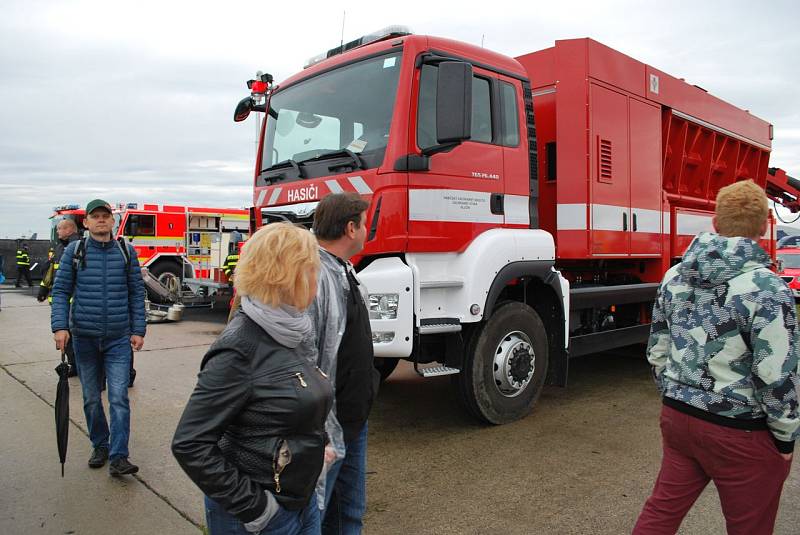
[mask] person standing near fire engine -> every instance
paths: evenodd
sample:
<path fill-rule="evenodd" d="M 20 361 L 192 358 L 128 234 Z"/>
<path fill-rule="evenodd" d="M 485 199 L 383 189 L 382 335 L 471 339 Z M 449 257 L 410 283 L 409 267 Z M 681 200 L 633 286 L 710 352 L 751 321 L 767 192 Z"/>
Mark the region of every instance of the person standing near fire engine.
<path fill-rule="evenodd" d="M 325 483 L 325 507 L 322 529 L 322 534 L 361 534 L 366 506 L 366 485 L 367 419 L 378 388 L 379 375 L 374 366 L 374 356 L 365 289 L 359 281 L 349 260 L 363 249 L 367 235 L 366 210 L 369 205 L 356 193 L 340 193 L 326 196 L 316 207 L 313 229 L 320 246 L 321 267 L 318 294 L 310 311 L 317 335 L 320 368 L 333 379 L 335 402 L 327 428 L 332 447 L 339 458 L 329 466 Z M 345 456 L 341 459 L 343 438 Z"/>
<path fill-rule="evenodd" d="M 716 214 L 712 223 L 719 234 L 703 233 L 696 237 L 683 256 L 683 261 L 666 272 L 654 305 L 648 356 L 663 402 L 660 424 L 663 438 L 663 462 L 653 490 L 633 530 L 634 534 L 673 534 L 709 481 L 713 480 L 718 491 L 729 534 L 772 534 L 783 485 L 791 466 L 792 454 L 799 431 L 797 366 L 799 345 L 794 299 L 788 285 L 770 270 L 771 258 L 757 243 L 768 229 L 768 205 L 764 190 L 748 179 L 721 189 L 716 199 Z"/>
<path fill-rule="evenodd" d="M 30 270 L 30 257 L 27 243 L 23 243 L 16 252 L 16 263 L 18 272 L 15 285 L 17 288 L 21 287 L 21 281 L 24 276 L 29 288 L 33 286 L 32 285 Z"/>
<path fill-rule="evenodd" d="M 60 260 L 67 246 L 71 243 L 80 239 L 75 221 L 70 218 L 64 218 L 56 225 L 56 231 L 58 242 L 50 259 L 43 278 L 41 282 L 37 299 L 40 302 L 47 300 L 52 304 L 52 296 L 49 295 L 55 280 L 56 273 L 60 265 Z M 66 344 L 65 351 L 68 360 L 69 368 L 68 376 L 73 377 L 77 375 L 77 367 L 75 363 L 74 352 L 71 339 L 68 339 Z"/>
<path fill-rule="evenodd" d="M 113 219 L 111 207 L 106 201 L 96 199 L 87 204 L 85 223 L 89 231 L 88 237 L 70 244 L 63 253 L 52 291 L 53 299 L 51 325 L 57 349 L 63 351 L 71 334 L 84 400 L 84 410 L 93 451 L 88 463 L 91 468 L 100 468 L 110 459 L 109 473 L 114 476 L 137 473 L 138 467 L 129 461 L 130 409 L 127 390 L 133 350 L 142 349 L 146 329 L 144 285 L 135 249 L 127 243 L 114 240 L 112 236 Z M 109 429 L 101 400 L 101 374 L 104 370 L 107 378 L 111 425 Z"/>

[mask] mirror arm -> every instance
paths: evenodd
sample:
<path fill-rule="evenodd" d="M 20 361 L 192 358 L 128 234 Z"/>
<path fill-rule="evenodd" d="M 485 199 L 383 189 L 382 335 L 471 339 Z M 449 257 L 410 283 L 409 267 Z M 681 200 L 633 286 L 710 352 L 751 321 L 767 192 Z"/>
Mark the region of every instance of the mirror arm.
<path fill-rule="evenodd" d="M 431 156 L 438 153 L 445 152 L 449 152 L 457 146 L 461 144 L 461 142 L 450 142 L 448 143 L 440 144 L 432 146 L 422 150 L 422 154 L 426 156 Z"/>

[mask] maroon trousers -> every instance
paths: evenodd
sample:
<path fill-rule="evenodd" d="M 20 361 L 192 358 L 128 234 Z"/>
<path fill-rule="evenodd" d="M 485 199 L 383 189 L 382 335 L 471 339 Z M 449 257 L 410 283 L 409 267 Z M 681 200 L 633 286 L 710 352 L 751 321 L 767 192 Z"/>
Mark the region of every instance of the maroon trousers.
<path fill-rule="evenodd" d="M 729 535 L 749 535 L 772 534 L 783 485 L 792 463 L 783 459 L 773 442 L 771 433 L 767 431 L 747 431 L 722 426 L 690 416 L 664 405 L 660 421 L 663 443 L 662 465 L 651 496 L 647 501 L 633 530 L 633 535 L 675 534 L 686 514 L 711 479 L 717 488 Z"/>

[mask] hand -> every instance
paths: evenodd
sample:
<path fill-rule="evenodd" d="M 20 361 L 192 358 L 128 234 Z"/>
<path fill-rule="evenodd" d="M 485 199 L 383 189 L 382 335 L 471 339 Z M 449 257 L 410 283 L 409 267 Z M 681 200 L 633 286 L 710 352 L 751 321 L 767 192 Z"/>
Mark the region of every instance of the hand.
<path fill-rule="evenodd" d="M 136 335 L 131 335 L 130 340 L 131 346 L 133 350 L 138 351 L 143 347 L 144 339 L 144 337 Z"/>
<path fill-rule="evenodd" d="M 59 330 L 54 333 L 55 346 L 57 350 L 61 351 L 65 351 L 68 342 L 70 337 L 70 334 L 68 330 Z"/>
<path fill-rule="evenodd" d="M 40 302 L 44 302 L 47 298 L 49 293 L 49 289 L 48 288 L 44 286 L 40 286 L 39 291 L 37 297 L 37 301 Z"/>
<path fill-rule="evenodd" d="M 333 447 L 330 444 L 325 446 L 324 455 L 324 464 L 328 465 L 332 464 L 336 459 L 336 453 Z"/>
<path fill-rule="evenodd" d="M 789 461 L 791 461 L 793 457 L 793 453 L 780 453 L 784 460 Z"/>

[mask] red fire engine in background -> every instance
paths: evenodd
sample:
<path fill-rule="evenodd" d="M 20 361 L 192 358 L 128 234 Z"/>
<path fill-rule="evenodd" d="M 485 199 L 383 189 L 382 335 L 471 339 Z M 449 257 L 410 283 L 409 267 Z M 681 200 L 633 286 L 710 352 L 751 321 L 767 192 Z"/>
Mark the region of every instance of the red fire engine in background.
<path fill-rule="evenodd" d="M 214 293 L 227 287 L 227 279 L 222 268 L 229 252 L 248 235 L 248 210 L 239 209 L 148 204 L 120 203 L 114 207 L 114 238 L 122 237 L 134 246 L 141 265 L 148 268 L 151 275 L 173 294 L 179 294 L 182 286 L 187 286 L 195 294 L 202 288 L 205 293 Z M 55 208 L 51 220 L 51 240 L 55 241 L 55 225 L 66 216 L 74 219 L 82 232 L 85 212 L 79 205 L 63 205 Z M 148 288 L 150 300 L 160 304 L 165 298 Z"/>
<path fill-rule="evenodd" d="M 266 112 L 255 170 L 253 227 L 284 220 L 311 225 L 317 201 L 332 192 L 355 191 L 369 201 L 367 243 L 355 264 L 368 290 L 374 346 L 379 368 L 389 374 L 399 359 L 412 360 L 420 375 L 452 375 L 465 406 L 479 418 L 492 423 L 510 422 L 529 413 L 545 383 L 566 385 L 569 358 L 646 341 L 653 297 L 664 272 L 678 260 L 694 235 L 711 227 L 716 194 L 722 186 L 751 178 L 778 204 L 798 212 L 799 183 L 769 165 L 773 125 L 692 85 L 590 39 L 563 40 L 546 49 L 512 58 L 475 46 L 441 38 L 411 35 L 394 27 L 330 50 L 278 86 L 268 74 L 248 84 L 253 94 L 239 102 L 233 119 L 244 120 L 251 111 Z M 773 232 L 763 242 L 774 253 Z"/>

